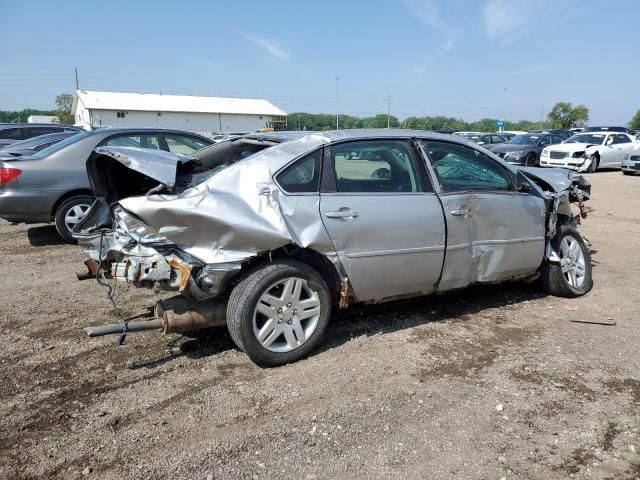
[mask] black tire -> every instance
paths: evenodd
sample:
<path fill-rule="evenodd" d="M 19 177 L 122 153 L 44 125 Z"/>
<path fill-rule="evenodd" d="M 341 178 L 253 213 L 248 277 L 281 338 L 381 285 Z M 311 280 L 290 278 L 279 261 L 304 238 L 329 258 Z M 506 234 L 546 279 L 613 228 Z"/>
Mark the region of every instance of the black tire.
<path fill-rule="evenodd" d="M 589 174 L 590 173 L 594 173 L 597 171 L 599 164 L 599 156 L 595 155 L 594 155 L 592 159 L 592 162 L 588 169 Z"/>
<path fill-rule="evenodd" d="M 530 153 L 526 156 L 525 161 L 525 166 L 531 167 L 535 167 L 536 165 L 536 158 L 535 154 L 531 153 Z"/>
<path fill-rule="evenodd" d="M 260 366 L 267 367 L 279 366 L 299 360 L 308 354 L 319 342 L 328 324 L 331 313 L 331 296 L 325 281 L 315 270 L 302 263 L 291 260 L 280 260 L 261 265 L 245 276 L 235 287 L 232 291 L 228 302 L 227 313 L 227 326 L 231 337 L 235 344 L 248 355 L 253 362 Z M 264 347 L 254 333 L 254 312 L 262 295 L 266 293 L 273 284 L 290 277 L 294 277 L 305 280 L 310 290 L 316 293 L 319 301 L 320 311 L 315 328 L 308 338 L 299 347 L 287 352 L 274 352 Z"/>
<path fill-rule="evenodd" d="M 625 175 L 630 175 L 628 176 L 634 175 L 634 172 L 623 171 L 622 173 Z"/>
<path fill-rule="evenodd" d="M 55 213 L 55 227 L 61 237 L 66 241 L 70 243 L 76 243 L 68 226 L 65 220 L 68 214 L 73 212 L 74 208 L 78 207 L 82 209 L 86 206 L 90 207 L 94 200 L 91 196 L 85 195 L 79 195 L 67 199 L 59 205 Z M 85 212 L 88 211 L 88 207 Z"/>
<path fill-rule="evenodd" d="M 541 279 L 547 291 L 551 294 L 555 296 L 571 298 L 581 296 L 590 291 L 593 285 L 591 259 L 589 251 L 584 242 L 580 234 L 574 228 L 564 225 L 559 228 L 557 235 L 554 238 L 551 243 L 554 249 L 563 260 L 564 256 L 561 247 L 562 240 L 566 238 L 570 241 L 574 241 L 578 244 L 583 256 L 584 262 L 584 276 L 582 284 L 578 286 L 572 286 L 562 270 L 562 265 L 558 263 L 552 263 L 545 260 L 541 269 Z"/>

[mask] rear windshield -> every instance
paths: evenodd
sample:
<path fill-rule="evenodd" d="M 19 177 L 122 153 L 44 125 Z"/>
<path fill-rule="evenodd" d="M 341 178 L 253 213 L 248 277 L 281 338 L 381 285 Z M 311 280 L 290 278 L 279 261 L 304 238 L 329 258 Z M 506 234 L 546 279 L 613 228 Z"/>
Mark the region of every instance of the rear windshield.
<path fill-rule="evenodd" d="M 524 145 L 536 145 L 543 136 L 533 135 L 519 135 L 514 137 L 508 142 L 509 144 Z"/>
<path fill-rule="evenodd" d="M 77 142 L 93 134 L 90 132 L 83 132 L 56 143 L 48 147 L 41 150 L 33 155 L 31 156 L 34 158 L 42 158 L 61 150 L 67 146 Z"/>
<path fill-rule="evenodd" d="M 605 134 L 578 134 L 580 135 L 575 135 L 570 138 L 562 143 L 581 143 L 598 145 L 602 144 L 606 136 Z"/>

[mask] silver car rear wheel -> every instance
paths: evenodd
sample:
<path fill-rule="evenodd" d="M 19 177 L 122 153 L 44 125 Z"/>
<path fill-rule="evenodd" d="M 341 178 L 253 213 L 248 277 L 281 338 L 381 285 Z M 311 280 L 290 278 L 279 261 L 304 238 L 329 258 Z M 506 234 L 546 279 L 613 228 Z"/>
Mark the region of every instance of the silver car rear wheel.
<path fill-rule="evenodd" d="M 253 331 L 256 338 L 261 345 L 269 351 L 282 353 L 291 351 L 303 345 L 311 336 L 317 327 L 321 312 L 320 300 L 317 292 L 312 290 L 305 279 L 297 277 L 289 277 L 277 281 L 268 287 L 260 297 L 254 310 L 253 319 Z"/>
<path fill-rule="evenodd" d="M 328 325 L 332 306 L 331 292 L 324 278 L 315 269 L 304 263 L 291 259 L 277 259 L 254 267 L 251 271 L 248 271 L 232 290 L 227 303 L 227 326 L 234 343 L 242 350 L 257 364 L 261 366 L 272 367 L 292 362 L 304 357 L 317 345 Z"/>

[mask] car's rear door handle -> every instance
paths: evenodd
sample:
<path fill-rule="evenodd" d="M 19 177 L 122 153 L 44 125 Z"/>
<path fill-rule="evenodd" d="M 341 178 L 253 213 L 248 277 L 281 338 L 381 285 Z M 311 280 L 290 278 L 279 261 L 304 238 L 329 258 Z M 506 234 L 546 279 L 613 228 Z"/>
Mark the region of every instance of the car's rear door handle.
<path fill-rule="evenodd" d="M 463 207 L 459 208 L 458 208 L 451 211 L 451 214 L 455 216 L 469 216 L 469 217 L 473 215 L 472 211 L 470 209 Z"/>
<path fill-rule="evenodd" d="M 348 219 L 358 217 L 359 214 L 346 207 L 343 207 L 336 211 L 325 212 L 326 217 L 334 219 Z"/>

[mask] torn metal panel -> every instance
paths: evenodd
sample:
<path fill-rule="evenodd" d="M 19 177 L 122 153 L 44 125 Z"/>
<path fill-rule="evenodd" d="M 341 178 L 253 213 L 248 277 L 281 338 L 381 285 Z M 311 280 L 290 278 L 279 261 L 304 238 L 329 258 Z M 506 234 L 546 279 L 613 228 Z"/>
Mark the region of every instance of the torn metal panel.
<path fill-rule="evenodd" d="M 104 146 L 98 147 L 93 151 L 97 154 L 111 157 L 130 169 L 143 174 L 159 182 L 164 185 L 171 187 L 175 186 L 176 174 L 179 165 L 194 161 L 191 157 L 160 150 L 155 150 L 133 147 L 125 147 Z"/>

